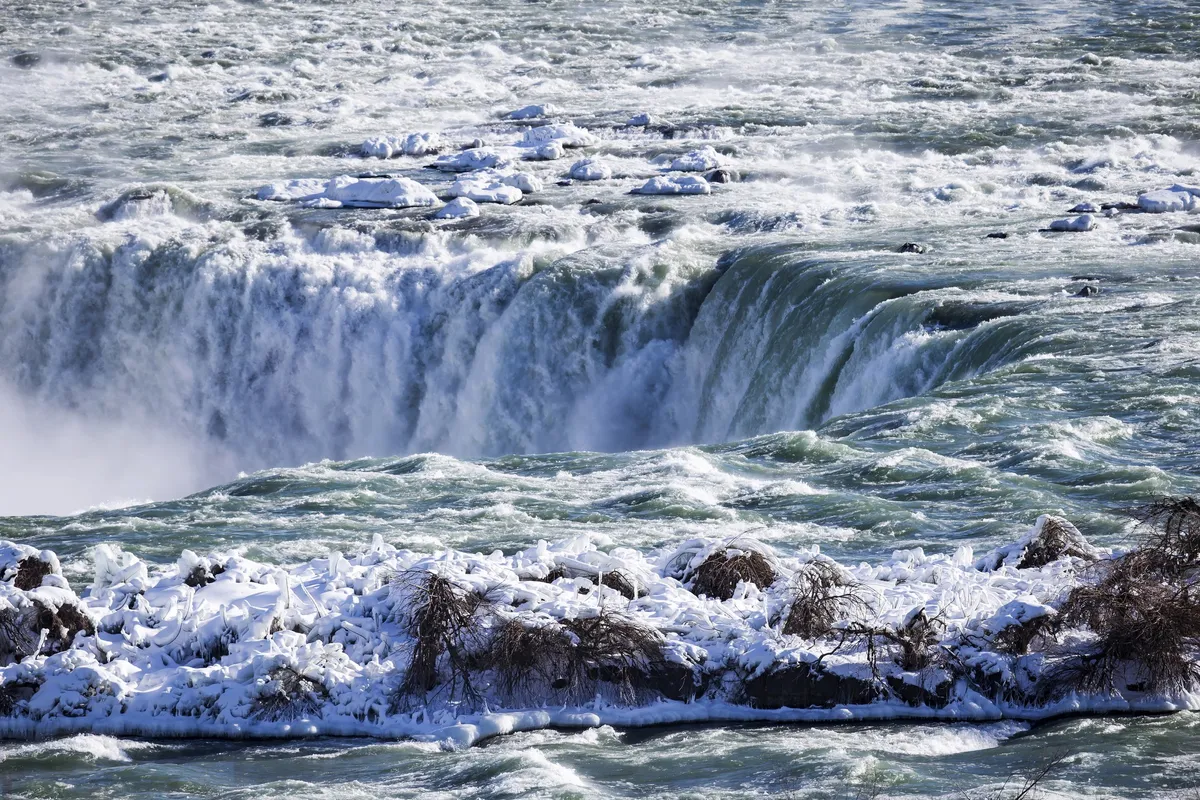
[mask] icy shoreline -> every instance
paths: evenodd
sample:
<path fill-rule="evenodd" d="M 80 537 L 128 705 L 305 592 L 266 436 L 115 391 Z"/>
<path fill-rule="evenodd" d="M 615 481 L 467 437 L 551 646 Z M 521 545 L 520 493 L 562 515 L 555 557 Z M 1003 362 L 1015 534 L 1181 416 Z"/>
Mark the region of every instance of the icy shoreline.
<path fill-rule="evenodd" d="M 111 546 L 97 546 L 95 581 L 79 596 L 67 585 L 54 554 L 7 541 L 0 545 L 0 737 L 29 739 L 85 732 L 158 738 L 278 738 L 323 736 L 410 738 L 462 748 L 496 735 L 543 728 L 635 727 L 702 722 L 848 722 L 877 720 L 1032 721 L 1067 715 L 1153 713 L 1200 709 L 1200 694 L 1183 689 L 1147 691 L 1132 678 L 1110 692 L 1044 691 L 1053 666 L 1088 650 L 1096 634 L 1074 625 L 1045 632 L 1071 589 L 1093 579 L 1094 565 L 1117 562 L 1112 553 L 1091 547 L 1066 520 L 1043 516 L 1024 539 L 976 558 L 968 546 L 940 556 L 902 549 L 882 564 L 839 565 L 814 550 L 783 558 L 753 540 L 694 540 L 647 555 L 624 547 L 602 552 L 584 537 L 533 547 L 513 555 L 397 550 L 376 537 L 368 551 L 349 557 L 338 553 L 287 569 L 228 554 L 201 557 L 186 550 L 175 565 L 157 569 Z M 439 590 L 442 603 L 462 603 L 461 621 L 432 631 L 429 609 Z M 726 568 L 753 562 L 758 580 L 732 577 Z M 797 628 L 799 615 L 815 607 L 829 619 Z M 823 574 L 818 606 L 798 605 Z"/>

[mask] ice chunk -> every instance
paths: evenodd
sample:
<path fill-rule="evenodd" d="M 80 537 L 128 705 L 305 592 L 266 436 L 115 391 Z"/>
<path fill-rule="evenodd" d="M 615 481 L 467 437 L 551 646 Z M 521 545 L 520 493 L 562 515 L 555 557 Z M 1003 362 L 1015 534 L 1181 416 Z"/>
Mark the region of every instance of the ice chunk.
<path fill-rule="evenodd" d="M 1077 217 L 1055 220 L 1050 223 L 1049 228 L 1052 231 L 1067 232 L 1080 232 L 1091 231 L 1097 227 L 1097 223 L 1094 217 L 1089 214 L 1084 214 Z"/>
<path fill-rule="evenodd" d="M 634 193 L 652 195 L 697 194 L 711 194 L 711 188 L 708 182 L 701 177 L 691 176 L 671 177 L 662 176 L 649 179 L 643 186 L 633 190 Z"/>
<path fill-rule="evenodd" d="M 649 126 L 655 123 L 655 119 L 647 112 L 643 112 L 633 116 L 627 121 L 626 125 L 630 127 L 642 127 Z"/>
<path fill-rule="evenodd" d="M 597 137 L 589 132 L 570 123 L 547 125 L 532 128 L 526 131 L 521 143 L 526 146 L 540 146 L 552 141 L 557 141 L 564 147 L 581 147 L 593 145 L 598 142 Z"/>
<path fill-rule="evenodd" d="M 436 159 L 432 166 L 443 171 L 456 172 L 467 172 L 486 169 L 501 168 L 511 166 L 511 162 L 500 153 L 492 149 L 480 147 L 464 150 L 458 153 L 445 155 Z"/>
<path fill-rule="evenodd" d="M 477 204 L 472 200 L 467 197 L 458 197 L 448 203 L 433 216 L 438 219 L 459 219 L 476 217 L 480 215 L 480 210 Z"/>
<path fill-rule="evenodd" d="M 575 162 L 570 169 L 569 177 L 575 180 L 588 181 L 606 180 L 612 177 L 612 170 L 608 165 L 597 159 L 587 158 Z"/>
<path fill-rule="evenodd" d="M 506 118 L 512 120 L 527 120 L 547 117 L 553 114 L 555 110 L 554 107 L 548 104 L 531 104 L 513 111 L 507 114 Z"/>
<path fill-rule="evenodd" d="M 437 205 L 440 201 L 427 187 L 408 178 L 356 178 L 349 176 L 339 176 L 328 183 L 321 199 L 332 201 L 347 207 L 390 208 L 425 207 Z"/>
<path fill-rule="evenodd" d="M 710 146 L 705 146 L 699 149 L 691 151 L 673 160 L 670 168 L 675 171 L 694 172 L 702 172 L 715 169 L 723 163 L 720 155 Z"/>
<path fill-rule="evenodd" d="M 1149 213 L 1162 213 L 1190 211 L 1197 207 L 1197 197 L 1185 187 L 1176 185 L 1168 189 L 1153 191 L 1142 194 L 1138 199 L 1138 207 L 1143 211 Z"/>

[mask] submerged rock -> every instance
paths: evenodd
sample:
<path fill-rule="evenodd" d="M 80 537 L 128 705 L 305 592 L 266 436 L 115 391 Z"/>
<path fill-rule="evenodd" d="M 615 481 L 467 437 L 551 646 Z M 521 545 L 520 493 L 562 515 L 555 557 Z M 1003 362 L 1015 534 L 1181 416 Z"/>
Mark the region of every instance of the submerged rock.
<path fill-rule="evenodd" d="M 923 254 L 927 252 L 927 246 L 917 243 L 907 242 L 898 247 L 898 252 L 902 253 Z"/>
<path fill-rule="evenodd" d="M 671 161 L 670 169 L 674 171 L 693 172 L 703 172 L 721 167 L 724 162 L 721 157 L 712 146 L 705 146 L 699 149 L 691 151 Z"/>
<path fill-rule="evenodd" d="M 1098 287 L 1090 285 L 1084 285 L 1071 296 L 1084 298 L 1097 296 L 1101 291 Z"/>
<path fill-rule="evenodd" d="M 703 177 L 710 183 L 727 183 L 736 182 L 740 177 L 736 171 L 728 168 L 718 168 L 705 173 Z"/>
<path fill-rule="evenodd" d="M 1011 235 L 1007 232 L 993 232 L 987 234 L 985 238 L 992 239 L 1006 239 Z"/>
<path fill-rule="evenodd" d="M 457 197 L 435 213 L 433 218 L 440 219 L 454 219 L 471 218 L 479 216 L 481 212 L 478 206 L 474 201 L 467 197 Z"/>
<path fill-rule="evenodd" d="M 39 63 L 42 59 L 41 55 L 33 52 L 23 52 L 15 55 L 10 58 L 10 63 L 19 68 L 24 69 L 31 69 Z"/>

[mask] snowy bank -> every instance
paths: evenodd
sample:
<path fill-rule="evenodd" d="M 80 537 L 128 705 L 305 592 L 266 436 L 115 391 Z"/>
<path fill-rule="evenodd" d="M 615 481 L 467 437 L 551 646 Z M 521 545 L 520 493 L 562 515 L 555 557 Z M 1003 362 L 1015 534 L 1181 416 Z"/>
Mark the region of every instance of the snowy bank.
<path fill-rule="evenodd" d="M 288 569 L 223 552 L 202 556 L 185 550 L 174 565 L 156 568 L 110 545 L 96 547 L 94 581 L 78 595 L 65 581 L 54 553 L 0 541 L 0 736 L 37 737 L 82 732 L 159 737 L 270 737 L 336 735 L 420 738 L 456 747 L 520 729 L 710 721 L 839 721 L 880 719 L 1029 720 L 1064 714 L 1199 709 L 1195 686 L 1160 681 L 1134 661 L 1107 673 L 1112 685 L 1086 692 L 1067 674 L 1106 645 L 1102 623 L 1079 623 L 1080 598 L 1107 585 L 1093 577 L 1106 564 L 1111 576 L 1137 561 L 1094 548 L 1066 520 L 1044 516 L 1022 541 L 977 558 L 968 546 L 940 555 L 902 549 L 880 564 L 839 565 L 815 549 L 785 558 L 754 540 L 693 540 L 648 555 L 625 547 L 602 552 L 585 537 L 538 545 L 514 554 L 398 551 L 378 537 L 359 554 L 336 553 Z"/>

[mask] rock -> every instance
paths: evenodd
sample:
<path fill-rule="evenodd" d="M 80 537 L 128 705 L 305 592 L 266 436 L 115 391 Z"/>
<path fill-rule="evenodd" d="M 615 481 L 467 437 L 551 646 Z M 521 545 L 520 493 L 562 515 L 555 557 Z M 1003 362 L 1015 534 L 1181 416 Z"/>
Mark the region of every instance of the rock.
<path fill-rule="evenodd" d="M 987 234 L 985 238 L 992 239 L 1005 239 L 1009 238 L 1010 234 L 1006 232 L 994 232 Z"/>
<path fill-rule="evenodd" d="M 1164 213 L 1190 211 L 1197 207 L 1197 193 L 1200 193 L 1200 188 L 1175 185 L 1167 189 L 1148 192 L 1139 196 L 1137 203 L 1138 208 L 1147 213 Z M 1192 192 L 1192 188 L 1196 188 L 1196 193 Z"/>
<path fill-rule="evenodd" d="M 489 169 L 505 168 L 511 166 L 512 162 L 496 151 L 488 148 L 473 148 L 464 150 L 459 153 L 440 156 L 430 166 L 436 169 L 451 172 L 468 172 Z"/>
<path fill-rule="evenodd" d="M 1093 216 L 1089 214 L 1085 214 L 1074 218 L 1055 220 L 1050 223 L 1049 230 L 1056 232 L 1084 232 L 1093 230 L 1097 227 L 1097 223 Z"/>
<path fill-rule="evenodd" d="M 879 691 L 870 681 L 848 676 L 842 676 L 805 663 L 765 672 L 744 682 L 748 703 L 755 708 L 830 708 L 840 705 L 864 705 L 878 698 Z"/>
<path fill-rule="evenodd" d="M 1101 210 L 1105 212 L 1120 211 L 1127 211 L 1138 210 L 1139 206 L 1135 203 L 1130 203 L 1126 201 L 1119 201 L 1115 202 L 1105 203 L 1101 204 Z"/>
<path fill-rule="evenodd" d="M 294 119 L 288 115 L 278 111 L 273 111 L 262 114 L 259 118 L 259 127 L 279 127 L 294 125 Z"/>
<path fill-rule="evenodd" d="M 927 252 L 927 246 L 917 243 L 907 242 L 898 247 L 898 252 L 903 253 L 923 254 Z"/>
<path fill-rule="evenodd" d="M 598 159 L 588 158 L 575 162 L 569 170 L 569 176 L 573 179 L 583 181 L 605 180 L 612 178 L 612 171 L 610 167 Z"/>
<path fill-rule="evenodd" d="M 635 115 L 626 122 L 626 126 L 631 127 L 646 127 L 655 124 L 656 120 L 647 112 L 642 112 Z"/>
<path fill-rule="evenodd" d="M 1076 60 L 1076 63 L 1091 66 L 1098 66 L 1102 64 L 1102 60 L 1098 55 L 1089 52 L 1084 54 Z"/>
<path fill-rule="evenodd" d="M 445 205 L 444 207 L 434 214 L 434 219 L 456 219 L 471 218 L 479 216 L 481 212 L 478 205 L 472 200 L 467 197 L 458 197 Z"/>
<path fill-rule="evenodd" d="M 721 166 L 723 162 L 721 156 L 710 146 L 705 146 L 699 149 L 691 151 L 673 160 L 669 168 L 674 171 L 691 172 L 702 172 L 715 169 Z"/>
<path fill-rule="evenodd" d="M 710 183 L 729 183 L 737 181 L 740 177 L 736 171 L 726 168 L 718 168 L 705 173 L 703 177 Z"/>
<path fill-rule="evenodd" d="M 570 123 L 545 125 L 529 129 L 525 133 L 521 143 L 526 146 L 538 147 L 552 141 L 557 141 L 565 148 L 590 146 L 598 142 L 598 138 L 589 132 Z"/>
<path fill-rule="evenodd" d="M 554 107 L 548 104 L 532 104 L 512 111 L 505 115 L 505 118 L 511 120 L 527 120 L 548 117 L 554 113 Z"/>
<path fill-rule="evenodd" d="M 481 148 L 485 146 L 484 140 L 480 138 L 474 138 L 460 147 L 460 150 L 467 150 Z"/>
<path fill-rule="evenodd" d="M 22 69 L 31 69 L 39 63 L 42 59 L 41 55 L 33 52 L 22 52 L 11 57 L 10 62 L 15 66 Z"/>
<path fill-rule="evenodd" d="M 298 179 L 281 183 L 271 184 L 260 188 L 255 195 L 258 200 L 282 201 L 292 201 L 319 195 L 325 191 L 328 181 L 321 179 Z"/>
<path fill-rule="evenodd" d="M 1071 296 L 1084 298 L 1097 296 L 1101 291 L 1098 287 L 1090 285 L 1085 285 Z"/>
<path fill-rule="evenodd" d="M 711 186 L 703 177 L 693 176 L 671 177 L 662 176 L 649 179 L 643 186 L 634 189 L 631 193 L 651 195 L 702 194 L 711 194 Z"/>
<path fill-rule="evenodd" d="M 1090 202 L 1082 202 L 1069 209 L 1068 213 L 1081 214 L 1085 213 L 1092 214 L 1098 213 L 1102 210 L 1097 206 Z"/>

